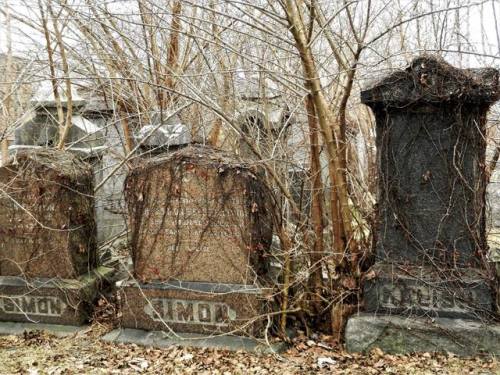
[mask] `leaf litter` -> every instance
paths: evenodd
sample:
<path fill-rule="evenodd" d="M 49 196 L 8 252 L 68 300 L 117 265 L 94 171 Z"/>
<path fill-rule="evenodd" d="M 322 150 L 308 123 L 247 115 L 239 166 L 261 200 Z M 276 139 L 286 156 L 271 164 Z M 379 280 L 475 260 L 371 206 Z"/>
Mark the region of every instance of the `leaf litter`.
<path fill-rule="evenodd" d="M 60 375 L 79 374 L 257 374 L 295 374 L 318 373 L 353 374 L 474 374 L 480 375 L 500 374 L 500 365 L 498 360 L 490 357 L 460 358 L 451 354 L 424 353 L 408 355 L 393 355 L 384 353 L 379 349 L 375 349 L 366 355 L 348 353 L 337 347 L 332 337 L 319 335 L 314 341 L 301 335 L 294 339 L 289 350 L 279 355 L 250 353 L 241 351 L 233 352 L 219 349 L 197 348 L 190 348 L 175 346 L 164 348 L 143 347 L 133 344 L 120 344 L 108 343 L 98 340 L 107 329 L 104 325 L 95 324 L 88 330 L 63 338 L 59 338 L 42 331 L 31 331 L 18 336 L 0 336 L 0 374 Z"/>

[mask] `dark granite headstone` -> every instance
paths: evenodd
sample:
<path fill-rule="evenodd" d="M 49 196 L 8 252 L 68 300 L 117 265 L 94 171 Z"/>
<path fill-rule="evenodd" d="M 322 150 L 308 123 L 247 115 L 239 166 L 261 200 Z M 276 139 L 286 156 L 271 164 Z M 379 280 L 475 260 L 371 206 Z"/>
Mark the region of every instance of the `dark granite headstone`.
<path fill-rule="evenodd" d="M 396 72 L 361 94 L 362 102 L 371 107 L 376 117 L 379 183 L 378 226 L 376 233 L 376 262 L 365 283 L 365 311 L 380 314 L 401 314 L 413 317 L 491 319 L 495 314 L 492 284 L 493 274 L 486 261 L 485 208 L 486 176 L 485 172 L 486 128 L 486 115 L 489 108 L 499 97 L 498 71 L 494 69 L 458 69 L 437 58 L 423 57 L 414 60 L 406 70 Z M 347 326 L 354 323 L 353 317 Z"/>
<path fill-rule="evenodd" d="M 167 329 L 165 325 L 184 332 L 222 332 L 234 329 L 239 324 L 262 314 L 260 280 L 267 272 L 266 252 L 270 246 L 272 231 L 270 216 L 268 193 L 257 174 L 247 166 L 214 149 L 200 146 L 190 146 L 173 153 L 141 161 L 139 165 L 131 171 L 126 181 L 126 198 L 130 220 L 131 244 L 135 278 L 139 283 L 124 287 L 124 326 L 132 328 L 155 329 Z M 182 288 L 176 287 L 177 283 L 186 283 L 190 287 Z M 160 311 L 155 313 L 155 305 Z"/>
<path fill-rule="evenodd" d="M 56 150 L 39 150 L 20 151 L 4 166 L 0 168 L 0 320 L 68 324 L 81 324 L 86 316 L 87 310 L 98 289 L 99 275 L 94 270 L 96 266 L 96 256 L 92 174 L 90 167 L 70 153 Z M 101 273 L 107 274 L 109 270 L 101 269 Z"/>

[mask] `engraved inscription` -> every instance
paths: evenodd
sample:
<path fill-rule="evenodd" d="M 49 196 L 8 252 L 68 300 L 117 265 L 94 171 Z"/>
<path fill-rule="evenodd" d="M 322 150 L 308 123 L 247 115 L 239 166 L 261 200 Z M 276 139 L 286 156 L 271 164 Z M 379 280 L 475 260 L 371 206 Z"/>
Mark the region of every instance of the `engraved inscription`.
<path fill-rule="evenodd" d="M 67 306 L 62 300 L 56 297 L 46 296 L 32 296 L 26 295 L 24 296 L 0 296 L 0 310 L 5 314 L 39 316 L 47 316 L 60 317 Z"/>
<path fill-rule="evenodd" d="M 461 299 L 450 291 L 433 288 L 422 285 L 402 285 L 386 284 L 378 286 L 379 305 L 384 308 L 414 308 L 429 309 L 445 311 L 454 311 L 467 309 L 467 305 L 471 305 L 477 298 L 477 293 L 473 290 L 461 291 Z"/>
<path fill-rule="evenodd" d="M 149 304 L 145 306 L 144 311 L 149 316 L 155 321 L 162 321 L 167 323 L 205 324 L 210 325 L 227 326 L 232 321 L 236 319 L 236 312 L 230 308 L 227 304 L 223 303 L 208 301 L 191 300 L 169 299 L 158 298 L 156 299 L 151 299 Z"/>

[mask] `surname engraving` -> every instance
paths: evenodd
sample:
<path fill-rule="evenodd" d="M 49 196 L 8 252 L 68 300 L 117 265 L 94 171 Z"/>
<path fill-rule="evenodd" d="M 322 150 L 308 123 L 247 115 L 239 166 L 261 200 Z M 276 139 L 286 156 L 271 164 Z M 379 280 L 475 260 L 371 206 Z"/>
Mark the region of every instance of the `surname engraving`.
<path fill-rule="evenodd" d="M 24 296 L 0 296 L 0 309 L 4 314 L 15 315 L 49 316 L 57 317 L 61 317 L 67 305 L 60 299 L 52 296 L 32 296 L 26 295 Z"/>
<path fill-rule="evenodd" d="M 155 321 L 170 323 L 200 324 L 226 326 L 232 321 L 236 319 L 236 312 L 230 308 L 227 304 L 223 303 L 210 301 L 188 300 L 173 299 L 157 298 L 151 300 L 144 308 L 145 313 Z"/>
<path fill-rule="evenodd" d="M 473 303 L 477 298 L 476 292 L 472 290 L 461 291 L 460 299 L 450 291 L 446 290 L 442 290 L 421 285 L 400 285 L 386 284 L 378 286 L 379 305 L 384 308 L 413 308 L 430 309 L 447 311 L 467 310 L 467 305 Z"/>

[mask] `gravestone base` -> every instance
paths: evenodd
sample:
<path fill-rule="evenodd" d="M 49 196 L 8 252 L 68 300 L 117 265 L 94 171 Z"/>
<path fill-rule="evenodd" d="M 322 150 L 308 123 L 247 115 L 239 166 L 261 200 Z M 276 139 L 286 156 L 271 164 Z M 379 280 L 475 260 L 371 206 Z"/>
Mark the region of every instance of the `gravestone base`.
<path fill-rule="evenodd" d="M 193 333 L 213 335 L 227 333 L 244 334 L 252 336 L 262 336 L 264 315 L 269 301 L 269 294 L 267 290 L 257 286 L 249 285 L 180 281 L 140 283 L 130 281 L 118 286 L 122 291 L 121 295 L 122 317 L 122 327 L 152 331 Z"/>
<path fill-rule="evenodd" d="M 268 342 L 254 338 L 231 335 L 208 335 L 192 333 L 183 333 L 174 335 L 161 331 L 147 331 L 129 328 L 112 330 L 102 338 L 103 341 L 108 342 L 124 344 L 134 344 L 148 347 L 149 346 L 160 348 L 175 346 L 206 348 L 211 348 L 235 351 L 242 351 L 261 353 L 280 353 L 286 350 L 289 345 L 283 341 L 275 342 Z"/>
<path fill-rule="evenodd" d="M 445 270 L 438 272 L 432 268 L 416 266 L 400 266 L 381 262 L 372 267 L 372 279 L 365 281 L 364 288 L 365 312 L 410 315 L 432 317 L 473 319 L 494 317 L 494 297 L 489 284 L 484 276 L 478 271 L 473 269 L 459 270 Z"/>
<path fill-rule="evenodd" d="M 40 323 L 12 322 L 0 322 L 0 336 L 22 335 L 26 332 L 43 331 L 48 333 L 57 337 L 64 337 L 73 336 L 81 332 L 83 332 L 89 329 L 88 325 L 75 326 L 73 325 L 46 324 Z"/>
<path fill-rule="evenodd" d="M 107 283 L 107 279 L 113 274 L 114 270 L 104 267 L 100 267 L 76 279 L 69 279 L 25 278 L 13 276 L 0 276 L 0 321 L 35 323 L 80 326 L 88 320 L 90 310 L 99 290 Z"/>
<path fill-rule="evenodd" d="M 366 313 L 362 313 L 349 318 L 345 333 L 345 341 L 346 349 L 350 352 L 368 352 L 376 347 L 387 353 L 396 354 L 404 354 L 416 352 L 448 352 L 463 356 L 473 356 L 484 354 L 500 356 L 500 324 L 482 322 L 462 319 L 440 318 L 433 319 L 401 316 L 395 315 L 378 315 Z"/>

